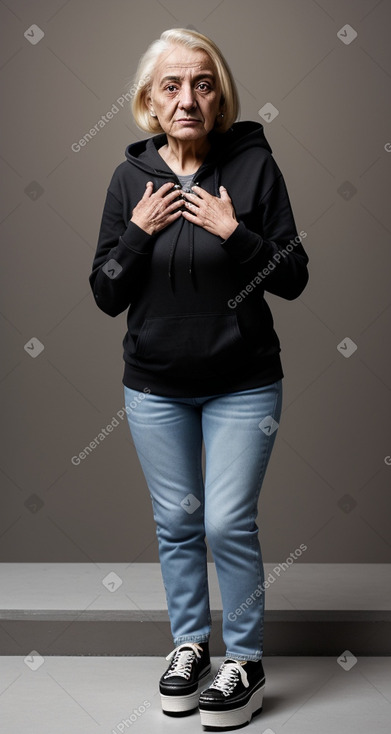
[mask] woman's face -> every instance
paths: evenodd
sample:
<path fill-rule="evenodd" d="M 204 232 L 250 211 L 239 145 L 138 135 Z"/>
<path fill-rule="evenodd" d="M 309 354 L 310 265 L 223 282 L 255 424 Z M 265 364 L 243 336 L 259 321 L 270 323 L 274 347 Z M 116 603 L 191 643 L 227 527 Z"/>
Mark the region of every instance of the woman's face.
<path fill-rule="evenodd" d="M 206 136 L 213 128 L 220 109 L 221 90 L 212 60 L 205 51 L 188 49 L 179 45 L 172 45 L 169 51 L 164 52 L 158 59 L 151 89 L 150 95 L 147 99 L 148 108 L 154 111 L 162 128 L 166 134 L 183 141 L 195 140 Z"/>

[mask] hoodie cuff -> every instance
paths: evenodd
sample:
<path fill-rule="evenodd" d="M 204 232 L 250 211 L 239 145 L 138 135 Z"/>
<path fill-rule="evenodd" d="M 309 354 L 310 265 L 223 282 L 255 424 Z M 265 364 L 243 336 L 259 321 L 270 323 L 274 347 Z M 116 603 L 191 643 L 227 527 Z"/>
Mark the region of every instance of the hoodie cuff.
<path fill-rule="evenodd" d="M 228 238 L 221 243 L 223 248 L 228 254 L 241 263 L 244 263 L 252 258 L 258 253 L 262 246 L 263 241 L 261 236 L 247 229 L 245 225 L 241 220 L 239 224 Z"/>
<path fill-rule="evenodd" d="M 120 238 L 127 248 L 139 254 L 148 254 L 152 252 L 155 239 L 154 235 L 149 234 L 132 221 L 129 221 L 127 228 Z"/>

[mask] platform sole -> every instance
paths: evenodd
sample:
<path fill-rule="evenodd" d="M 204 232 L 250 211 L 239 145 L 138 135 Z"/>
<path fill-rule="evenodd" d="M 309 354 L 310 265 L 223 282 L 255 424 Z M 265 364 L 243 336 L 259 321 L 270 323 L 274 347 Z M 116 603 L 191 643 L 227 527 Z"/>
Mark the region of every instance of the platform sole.
<path fill-rule="evenodd" d="M 201 723 L 204 727 L 216 728 L 239 727 L 249 723 L 254 715 L 260 712 L 262 709 L 265 685 L 256 689 L 248 701 L 244 706 L 232 710 L 222 711 L 214 711 L 203 709 L 201 703 L 199 707 Z"/>
<path fill-rule="evenodd" d="M 185 714 L 197 709 L 200 694 L 202 689 L 204 689 L 206 683 L 211 677 L 211 666 L 199 680 L 197 690 L 190 694 L 186 695 L 169 695 L 160 693 L 162 710 L 165 713 L 173 715 L 177 714 L 178 715 Z"/>

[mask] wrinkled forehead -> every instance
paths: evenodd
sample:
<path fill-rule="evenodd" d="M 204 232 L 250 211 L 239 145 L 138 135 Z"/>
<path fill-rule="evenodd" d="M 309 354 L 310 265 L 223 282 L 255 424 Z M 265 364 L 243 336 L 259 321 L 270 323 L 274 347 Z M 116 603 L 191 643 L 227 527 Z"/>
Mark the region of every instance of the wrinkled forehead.
<path fill-rule="evenodd" d="M 161 76 L 168 72 L 177 76 L 184 76 L 190 73 L 200 73 L 204 71 L 212 72 L 215 76 L 215 68 L 213 63 L 207 52 L 201 49 L 197 50 L 176 47 L 162 53 L 158 60 L 156 67 L 156 76 Z"/>

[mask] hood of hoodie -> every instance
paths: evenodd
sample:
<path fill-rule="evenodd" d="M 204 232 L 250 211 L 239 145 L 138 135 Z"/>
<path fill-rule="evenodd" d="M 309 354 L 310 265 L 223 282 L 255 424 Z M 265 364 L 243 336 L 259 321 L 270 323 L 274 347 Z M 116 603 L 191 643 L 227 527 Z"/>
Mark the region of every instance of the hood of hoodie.
<path fill-rule="evenodd" d="M 249 148 L 258 147 L 263 148 L 272 154 L 272 150 L 265 137 L 263 125 L 252 121 L 235 122 L 226 133 L 209 132 L 208 137 L 212 146 L 203 163 L 197 172 L 199 177 L 205 168 L 206 171 L 211 167 L 218 165 L 220 159 L 229 160 Z M 173 173 L 158 152 L 158 148 L 167 143 L 167 135 L 163 133 L 128 145 L 125 152 L 126 158 L 129 162 L 159 180 L 160 177 L 166 179 L 168 173 Z"/>
<path fill-rule="evenodd" d="M 212 130 L 208 135 L 211 147 L 205 159 L 194 176 L 196 180 L 193 184 L 202 186 L 202 179 L 212 174 L 213 178 L 212 192 L 214 196 L 220 197 L 219 189 L 221 176 L 221 166 L 239 155 L 248 148 L 263 148 L 272 154 L 272 150 L 265 137 L 263 125 L 252 121 L 241 121 L 233 124 L 231 128 L 225 133 L 218 133 Z M 155 191 L 166 182 L 171 181 L 180 185 L 179 179 L 158 152 L 159 147 L 167 143 L 167 135 L 163 133 L 128 145 L 125 151 L 127 162 L 146 173 L 153 182 Z M 194 250 L 194 224 L 181 217 L 173 223 L 173 237 L 170 250 L 168 269 L 168 275 L 173 289 L 173 266 L 176 247 L 183 227 L 187 224 L 188 230 L 189 260 L 189 274 L 192 278 L 192 273 Z"/>

